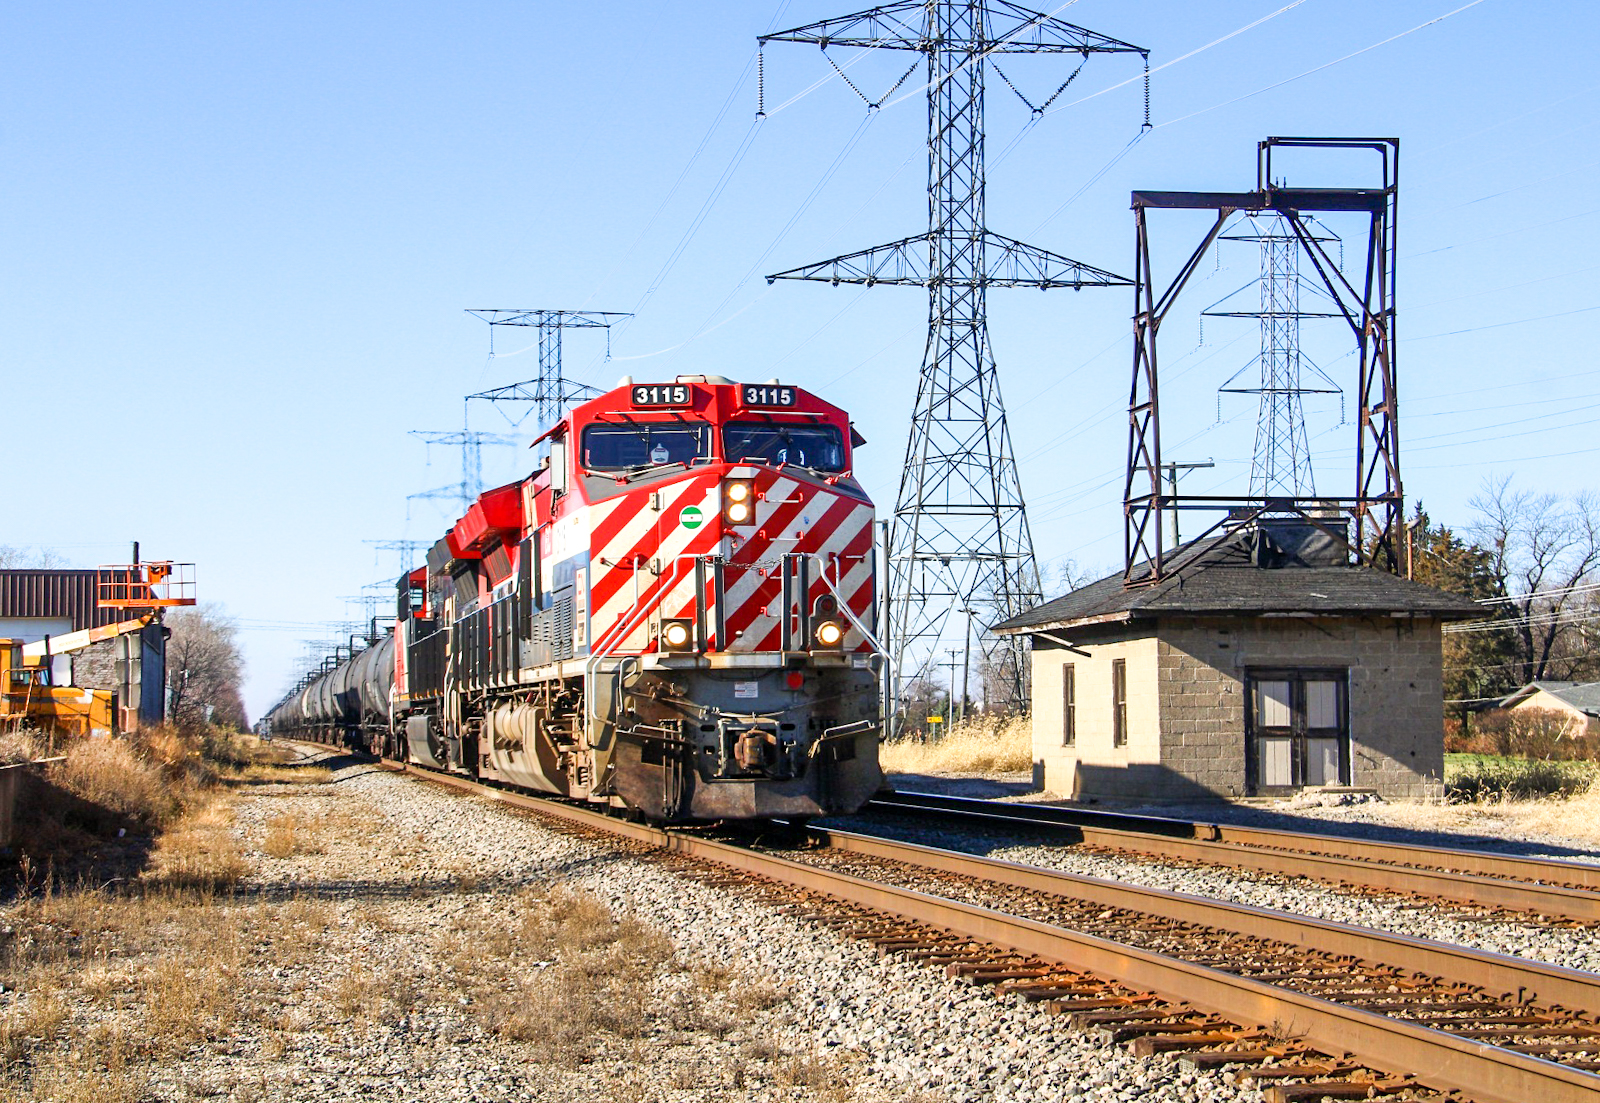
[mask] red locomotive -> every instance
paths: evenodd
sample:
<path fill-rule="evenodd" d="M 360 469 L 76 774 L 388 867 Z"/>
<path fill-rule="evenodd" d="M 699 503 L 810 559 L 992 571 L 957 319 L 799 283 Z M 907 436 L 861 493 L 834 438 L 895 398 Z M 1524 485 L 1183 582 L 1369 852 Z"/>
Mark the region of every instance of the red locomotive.
<path fill-rule="evenodd" d="M 537 441 L 548 453 L 532 477 L 485 492 L 401 585 L 390 686 L 362 688 L 350 671 L 361 655 L 310 681 L 267 716 L 271 729 L 337 741 L 508 784 L 619 806 L 660 821 L 809 816 L 856 810 L 880 786 L 874 508 L 852 473 L 852 450 L 862 444 L 844 411 L 794 386 L 738 383 L 716 376 L 681 376 L 668 383 L 631 382 L 574 409 Z M 388 667 L 368 659 L 367 678 L 389 678 Z"/>

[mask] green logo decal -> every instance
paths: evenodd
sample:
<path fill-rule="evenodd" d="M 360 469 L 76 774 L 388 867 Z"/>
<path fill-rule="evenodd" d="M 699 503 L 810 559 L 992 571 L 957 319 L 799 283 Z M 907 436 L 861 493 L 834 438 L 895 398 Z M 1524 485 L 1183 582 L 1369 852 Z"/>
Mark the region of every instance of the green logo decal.
<path fill-rule="evenodd" d="M 691 505 L 684 508 L 680 513 L 680 523 L 685 529 L 694 530 L 701 526 L 704 520 L 704 513 L 699 507 Z"/>

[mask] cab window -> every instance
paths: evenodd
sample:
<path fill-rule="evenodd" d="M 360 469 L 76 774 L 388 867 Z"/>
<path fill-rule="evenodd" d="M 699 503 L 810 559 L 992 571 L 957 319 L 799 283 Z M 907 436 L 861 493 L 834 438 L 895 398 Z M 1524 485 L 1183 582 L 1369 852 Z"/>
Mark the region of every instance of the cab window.
<path fill-rule="evenodd" d="M 582 436 L 582 466 L 589 470 L 612 472 L 639 470 L 676 463 L 687 465 L 710 458 L 710 431 L 706 422 L 635 422 L 594 424 L 584 428 Z"/>
<path fill-rule="evenodd" d="M 845 468 L 845 454 L 841 430 L 834 426 L 814 424 L 784 424 L 768 422 L 733 422 L 724 427 L 724 450 L 728 462 L 743 460 L 776 466 L 789 465 L 828 472 L 842 472 Z"/>

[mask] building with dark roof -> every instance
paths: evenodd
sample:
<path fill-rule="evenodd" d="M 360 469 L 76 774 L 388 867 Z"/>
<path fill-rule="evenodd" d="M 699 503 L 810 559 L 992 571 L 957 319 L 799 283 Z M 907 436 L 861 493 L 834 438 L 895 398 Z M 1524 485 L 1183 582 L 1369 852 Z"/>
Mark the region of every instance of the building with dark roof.
<path fill-rule="evenodd" d="M 1580 682 L 1548 680 L 1536 680 L 1521 687 L 1496 703 L 1496 708 L 1511 709 L 1538 709 L 1562 713 L 1570 717 L 1573 723 L 1573 734 L 1582 735 L 1591 720 L 1600 720 L 1600 682 Z"/>
<path fill-rule="evenodd" d="M 1031 636 L 1035 770 L 1043 787 L 1067 796 L 1174 800 L 1287 794 L 1313 785 L 1370 788 L 1387 798 L 1425 797 L 1442 791 L 1442 623 L 1483 615 L 1472 601 L 1392 574 L 1348 564 L 1348 550 L 1330 531 L 1302 522 L 1252 524 L 1178 550 L 1160 582 L 1129 588 L 1119 572 L 994 626 L 997 633 Z"/>

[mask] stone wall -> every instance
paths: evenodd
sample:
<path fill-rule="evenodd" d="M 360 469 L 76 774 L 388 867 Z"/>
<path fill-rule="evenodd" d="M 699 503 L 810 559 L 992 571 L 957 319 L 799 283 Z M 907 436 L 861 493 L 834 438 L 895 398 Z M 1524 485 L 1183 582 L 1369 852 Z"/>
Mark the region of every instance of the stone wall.
<path fill-rule="evenodd" d="M 1346 618 L 1255 617 L 1247 618 L 1164 620 L 1159 629 L 1164 763 L 1220 797 L 1244 794 L 1245 675 L 1251 669 L 1322 667 L 1347 670 L 1352 786 L 1374 788 L 1387 799 L 1434 797 L 1442 792 L 1443 762 L 1441 624 L 1431 618 L 1387 617 Z"/>
<path fill-rule="evenodd" d="M 116 660 L 119 656 L 119 641 L 114 638 L 96 642 L 71 654 L 72 684 L 78 687 L 115 692 L 120 690 Z"/>
<path fill-rule="evenodd" d="M 1349 618 L 1240 617 L 1163 619 L 1158 625 L 1108 626 L 1065 633 L 1073 648 L 1035 636 L 1033 658 L 1034 753 L 1037 779 L 1050 791 L 1070 796 L 1173 800 L 1238 797 L 1246 794 L 1245 729 L 1247 703 L 1245 681 L 1249 669 L 1320 668 L 1348 670 L 1351 783 L 1393 799 L 1436 797 L 1443 791 L 1441 632 L 1437 620 L 1387 617 Z M 1111 659 L 1127 659 L 1129 740 L 1125 748 L 1111 745 Z M 1070 663 L 1077 674 L 1077 738 L 1074 746 L 1062 746 L 1062 669 Z"/>

